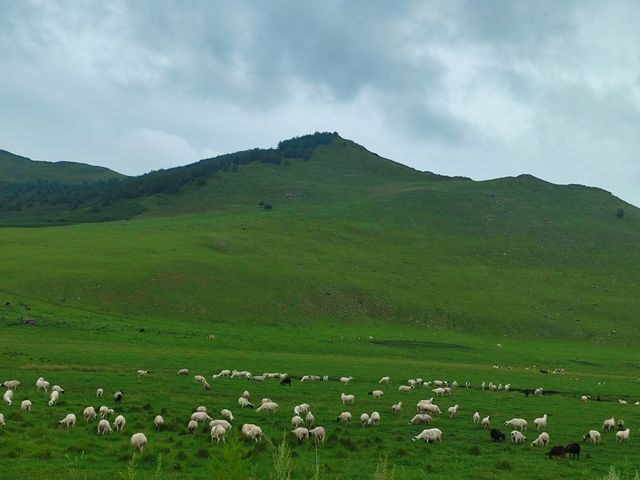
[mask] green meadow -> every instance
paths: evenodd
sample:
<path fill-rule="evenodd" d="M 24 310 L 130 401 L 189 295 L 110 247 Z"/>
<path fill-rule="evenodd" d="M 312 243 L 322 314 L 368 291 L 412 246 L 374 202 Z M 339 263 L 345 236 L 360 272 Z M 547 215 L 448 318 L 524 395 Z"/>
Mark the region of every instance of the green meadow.
<path fill-rule="evenodd" d="M 0 380 L 20 379 L 12 406 L 0 404 L 7 425 L 0 428 L 2 478 L 256 478 L 395 479 L 443 478 L 603 478 L 612 466 L 630 479 L 640 467 L 639 441 L 640 401 L 638 342 L 640 211 L 602 190 L 580 186 L 557 186 L 529 176 L 477 182 L 422 173 L 381 158 L 348 141 L 340 139 L 317 148 L 309 160 L 292 158 L 280 164 L 253 163 L 210 176 L 204 184 L 187 186 L 176 193 L 115 202 L 108 214 L 119 221 L 30 228 L 0 228 Z M 532 419 L 547 413 L 552 446 L 573 443 L 608 417 L 622 418 L 631 430 L 630 443 L 616 444 L 614 433 L 604 433 L 601 446 L 584 443 L 580 460 L 548 460 L 548 449 L 528 446 L 536 437 Z M 411 442 L 424 427 L 408 425 L 418 400 L 434 396 L 428 387 L 400 393 L 397 387 L 415 377 L 459 382 L 451 396 L 435 400 L 443 411 L 432 424 L 443 431 L 443 443 Z M 225 445 L 212 443 L 204 425 L 193 435 L 186 430 L 190 414 L 203 404 L 214 419 L 221 408 L 231 408 L 235 417 Z M 328 431 L 324 445 L 298 444 L 289 431 L 294 405 L 309 402 L 318 424 Z M 526 444 L 490 443 L 489 434 L 471 422 L 473 412 L 491 416 L 493 425 L 510 434 L 502 421 L 522 416 L 529 421 Z M 123 432 L 98 437 L 96 420 L 87 424 L 80 413 L 88 405 L 112 407 L 128 421 Z M 290 388 L 277 382 L 210 378 L 222 369 L 288 373 L 294 379 Z M 3 225 L 37 225 L 48 208 L 6 212 Z M 256 406 L 267 396 L 281 407 L 273 416 L 238 407 L 237 398 L 247 389 Z M 482 381 L 524 389 L 542 387 L 559 393 L 542 396 L 480 390 Z M 39 376 L 66 389 L 57 405 L 47 406 L 48 396 L 34 388 Z M 243 422 L 261 425 L 266 439 L 256 444 L 237 438 Z M 128 438 L 140 430 L 150 440 L 143 453 L 134 455 Z M 358 416 L 376 410 L 382 415 L 380 426 L 361 428 Z M 384 375 L 392 377 L 381 400 L 367 395 Z M 78 415 L 78 425 L 68 431 L 57 425 L 68 412 Z M 304 374 L 329 375 L 329 382 L 300 383 Z M 192 381 L 193 374 L 205 375 L 212 387 L 208 392 Z M 335 417 L 345 409 L 355 416 L 350 424 L 338 425 Z M 356 394 L 355 406 L 341 406 L 340 392 Z M 164 415 L 166 428 L 156 433 L 152 422 L 156 414 Z M 73 214 L 101 214 L 90 201 Z M 21 400 L 33 400 L 33 413 L 20 412 Z M 124 391 L 124 401 L 117 406 L 111 397 L 116 390 Z M 458 417 L 448 418 L 445 409 L 459 403 Z M 402 413 L 393 416 L 390 405 L 403 401 Z M 178 368 L 190 368 L 190 377 L 175 376 Z M 349 386 L 339 384 L 339 376 L 354 376 Z M 137 369 L 150 369 L 150 377 L 136 377 Z M 94 397 L 98 386 L 106 389 L 103 399 Z M 563 367 L 565 374 L 541 373 Z M 55 217 L 69 217 L 69 212 L 55 211 Z"/>

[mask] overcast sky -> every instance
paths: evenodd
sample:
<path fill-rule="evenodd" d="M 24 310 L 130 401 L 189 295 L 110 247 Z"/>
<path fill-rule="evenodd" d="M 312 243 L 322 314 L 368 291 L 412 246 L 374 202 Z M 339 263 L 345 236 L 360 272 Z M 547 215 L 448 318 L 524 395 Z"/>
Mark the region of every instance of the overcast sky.
<path fill-rule="evenodd" d="M 275 146 L 279 140 L 316 131 L 335 131 L 379 154 L 422 170 L 481 179 L 529 173 L 556 183 L 579 183 L 598 186 L 640 206 L 640 3 L 633 1 L 431 1 L 194 1 L 54 1 L 0 0 L 0 147 L 35 159 L 78 161 L 107 166 L 128 175 L 188 163 L 214 155 L 249 148 Z"/>

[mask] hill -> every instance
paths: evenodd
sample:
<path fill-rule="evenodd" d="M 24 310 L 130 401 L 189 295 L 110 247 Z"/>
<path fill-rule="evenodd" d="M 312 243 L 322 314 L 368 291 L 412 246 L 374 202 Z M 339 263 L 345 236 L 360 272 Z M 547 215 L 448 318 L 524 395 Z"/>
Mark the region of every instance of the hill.
<path fill-rule="evenodd" d="M 98 167 L 81 163 L 62 161 L 58 162 L 35 161 L 28 158 L 13 154 L 4 150 L 0 150 L 0 182 L 7 183 L 44 181 L 68 184 L 75 184 L 120 178 L 124 177 L 118 173 L 103 167 Z"/>

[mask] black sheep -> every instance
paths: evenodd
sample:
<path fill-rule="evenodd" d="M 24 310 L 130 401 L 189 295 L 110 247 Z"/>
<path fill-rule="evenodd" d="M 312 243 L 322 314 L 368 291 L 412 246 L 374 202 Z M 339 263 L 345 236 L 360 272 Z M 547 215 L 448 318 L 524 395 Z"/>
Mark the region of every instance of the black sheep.
<path fill-rule="evenodd" d="M 291 386 L 291 382 L 292 383 L 290 378 L 285 378 L 279 383 L 282 385 L 287 385 Z"/>
<path fill-rule="evenodd" d="M 553 446 L 549 453 L 549 456 L 551 459 L 556 458 L 564 458 L 566 454 L 566 450 L 564 446 Z"/>
<path fill-rule="evenodd" d="M 493 442 L 497 442 L 505 440 L 505 434 L 496 428 L 492 428 L 490 432 L 491 441 Z"/>
<path fill-rule="evenodd" d="M 618 430 L 620 431 L 624 431 L 625 429 L 625 424 L 623 419 L 620 419 L 618 422 Z"/>
<path fill-rule="evenodd" d="M 580 445 L 577 443 L 571 443 L 565 447 L 565 451 L 569 454 L 570 458 L 575 459 L 579 459 L 580 449 Z"/>
<path fill-rule="evenodd" d="M 115 402 L 121 402 L 123 395 L 121 391 L 117 391 L 114 395 L 114 398 Z"/>

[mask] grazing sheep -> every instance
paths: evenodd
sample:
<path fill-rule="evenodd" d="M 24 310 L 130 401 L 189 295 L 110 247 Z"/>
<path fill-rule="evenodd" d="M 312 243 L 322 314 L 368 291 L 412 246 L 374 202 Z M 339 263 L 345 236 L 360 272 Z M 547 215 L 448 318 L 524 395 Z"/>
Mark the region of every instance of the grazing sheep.
<path fill-rule="evenodd" d="M 301 415 L 309 413 L 310 409 L 310 405 L 306 403 L 304 403 L 294 407 L 294 413 L 298 415 Z"/>
<path fill-rule="evenodd" d="M 627 401 L 622 399 L 618 399 L 618 401 L 619 403 L 625 405 L 629 403 Z"/>
<path fill-rule="evenodd" d="M 154 419 L 154 424 L 156 428 L 157 431 L 160 431 L 164 425 L 164 419 L 161 415 L 157 415 Z"/>
<path fill-rule="evenodd" d="M 609 418 L 611 419 L 606 419 L 603 423 L 602 428 L 605 432 L 610 431 L 614 431 L 616 422 L 614 417 Z"/>
<path fill-rule="evenodd" d="M 352 417 L 351 413 L 349 412 L 341 412 L 341 413 L 337 418 L 337 422 L 340 423 L 347 423 L 351 421 Z"/>
<path fill-rule="evenodd" d="M 521 432 L 517 430 L 513 430 L 511 433 L 511 439 L 512 443 L 523 443 L 526 439 L 526 438 Z"/>
<path fill-rule="evenodd" d="M 325 382 L 329 381 L 329 377 L 328 375 L 324 375 L 322 378 L 323 381 Z"/>
<path fill-rule="evenodd" d="M 474 425 L 475 424 L 479 424 L 481 419 L 479 412 L 476 411 L 473 415 L 472 417 Z"/>
<path fill-rule="evenodd" d="M 368 424 L 370 418 L 368 414 L 367 413 L 363 413 L 362 415 L 361 413 L 360 420 L 361 426 L 364 427 Z"/>
<path fill-rule="evenodd" d="M 291 420 L 291 424 L 294 429 L 299 427 L 304 424 L 304 422 L 303 418 L 298 415 L 294 415 Z"/>
<path fill-rule="evenodd" d="M 211 390 L 211 386 L 205 379 L 205 382 L 201 385 L 203 385 L 203 389 L 206 391 Z"/>
<path fill-rule="evenodd" d="M 459 408 L 459 404 L 458 406 L 457 404 L 453 406 L 448 408 L 448 412 L 450 417 L 451 418 L 455 417 Z"/>
<path fill-rule="evenodd" d="M 436 388 L 431 391 L 438 396 L 444 396 L 446 392 L 445 388 L 439 387 Z"/>
<path fill-rule="evenodd" d="M 315 421 L 315 416 L 310 412 L 306 415 L 305 419 L 307 427 L 311 427 Z"/>
<path fill-rule="evenodd" d="M 221 439 L 225 444 L 225 437 L 226 429 L 221 425 L 214 425 L 213 427 L 212 425 L 210 432 L 211 442 L 213 442 L 215 438 L 217 443 L 219 443 Z"/>
<path fill-rule="evenodd" d="M 110 425 L 108 421 L 104 419 L 101 419 L 98 424 L 97 431 L 98 435 L 104 435 L 112 432 L 111 426 Z"/>
<path fill-rule="evenodd" d="M 200 375 L 195 375 L 193 378 L 194 383 L 198 384 L 202 384 L 206 383 L 206 380 L 204 376 Z"/>
<path fill-rule="evenodd" d="M 7 403 L 8 407 L 12 405 L 13 394 L 13 390 L 7 390 L 3 395 L 2 400 Z"/>
<path fill-rule="evenodd" d="M 185 368 L 178 369 L 176 375 L 181 376 L 185 376 L 189 375 L 189 369 Z"/>
<path fill-rule="evenodd" d="M 298 427 L 291 431 L 298 440 L 299 444 L 303 441 L 308 439 L 309 435 L 309 431 L 307 428 L 303 427 Z"/>
<path fill-rule="evenodd" d="M 61 386 L 57 385 L 52 385 L 54 386 L 50 389 L 53 391 L 56 391 L 61 394 L 65 393 L 64 392 L 64 390 Z"/>
<path fill-rule="evenodd" d="M 343 405 L 347 404 L 348 403 L 353 405 L 354 403 L 355 405 L 355 395 L 351 394 L 348 395 L 344 393 L 342 393 L 341 396 L 341 400 Z"/>
<path fill-rule="evenodd" d="M 432 419 L 431 415 L 427 414 L 416 414 L 408 423 L 413 425 L 420 424 L 431 424 L 432 420 Z"/>
<path fill-rule="evenodd" d="M 0 384 L 0 386 L 4 386 L 6 388 L 10 390 L 17 390 L 18 388 L 21 384 L 22 383 L 17 380 L 8 380 Z"/>
<path fill-rule="evenodd" d="M 528 423 L 525 419 L 519 418 L 513 418 L 510 420 L 508 420 L 504 422 L 505 427 L 506 426 L 510 426 L 523 432 L 526 431 L 526 430 Z"/>
<path fill-rule="evenodd" d="M 0 413 L 0 426 L 4 426 L 6 425 L 5 422 L 4 415 Z"/>
<path fill-rule="evenodd" d="M 256 412 L 260 412 L 264 411 L 268 413 L 275 413 L 277 412 L 279 407 L 277 403 L 273 402 L 266 402 L 256 409 Z"/>
<path fill-rule="evenodd" d="M 616 440 L 620 442 L 621 443 L 629 440 L 630 433 L 630 429 L 628 428 L 625 430 L 616 432 Z"/>
<path fill-rule="evenodd" d="M 315 439 L 316 445 L 318 441 L 324 444 L 324 442 L 326 433 L 324 428 L 320 426 L 318 426 L 314 428 L 309 430 L 309 434 Z"/>
<path fill-rule="evenodd" d="M 188 423 L 187 427 L 189 432 L 195 434 L 196 431 L 198 427 L 198 422 L 195 420 L 190 420 Z"/>
<path fill-rule="evenodd" d="M 262 437 L 262 430 L 259 426 L 252 424 L 243 424 L 241 431 L 242 435 L 245 439 L 252 440 L 258 442 Z"/>
<path fill-rule="evenodd" d="M 242 397 L 248 400 L 250 399 L 250 393 L 246 390 L 241 394 L 241 398 Z"/>
<path fill-rule="evenodd" d="M 121 402 L 123 398 L 123 393 L 120 391 L 118 391 L 114 393 L 114 401 L 118 403 L 120 403 Z M 145 439 L 146 441 L 146 436 Z"/>
<path fill-rule="evenodd" d="M 579 459 L 580 450 L 581 448 L 579 444 L 577 443 L 571 443 L 565 447 L 565 452 L 569 454 L 570 458 L 575 459 Z"/>
<path fill-rule="evenodd" d="M 555 446 L 550 450 L 549 455 L 550 459 L 557 458 L 564 458 L 566 455 L 566 448 L 563 446 Z"/>
<path fill-rule="evenodd" d="M 412 438 L 413 441 L 419 440 L 423 440 L 428 443 L 431 443 L 435 441 L 440 442 L 442 441 L 442 431 L 436 428 L 427 429 L 423 430 L 420 434 Z"/>
<path fill-rule="evenodd" d="M 29 400 L 23 400 L 21 403 L 21 410 L 26 413 L 30 413 L 32 409 L 32 402 Z"/>
<path fill-rule="evenodd" d="M 198 406 L 195 411 L 198 412 L 202 412 L 207 413 L 207 408 L 204 406 Z"/>
<path fill-rule="evenodd" d="M 601 437 L 601 433 L 596 430 L 589 430 L 583 437 L 583 441 L 585 441 L 589 439 L 593 445 L 597 445 L 600 443 Z"/>
<path fill-rule="evenodd" d="M 490 420 L 491 416 L 487 416 L 483 418 L 481 422 L 481 425 L 483 429 L 488 430 L 490 425 Z"/>
<path fill-rule="evenodd" d="M 379 384 L 388 384 L 390 380 L 390 377 L 388 376 L 384 376 L 379 380 Z"/>
<path fill-rule="evenodd" d="M 103 396 L 104 392 L 103 388 L 98 388 L 96 391 L 96 397 L 99 398 Z"/>
<path fill-rule="evenodd" d="M 220 411 L 220 415 L 225 419 L 229 421 L 233 421 L 234 418 L 232 412 L 228 409 L 223 409 Z"/>
<path fill-rule="evenodd" d="M 438 405 L 429 403 L 425 403 L 419 402 L 417 405 L 417 411 L 420 412 L 426 412 L 433 415 L 434 414 L 440 414 L 442 413 Z"/>
<path fill-rule="evenodd" d="M 341 377 L 340 379 L 340 383 L 344 385 L 349 384 L 353 377 L 349 376 L 351 377 Z"/>
<path fill-rule="evenodd" d="M 376 390 L 368 392 L 368 394 L 377 399 L 382 398 L 382 397 L 384 394 L 384 392 L 380 390 Z"/>
<path fill-rule="evenodd" d="M 401 385 L 398 390 L 401 392 L 405 393 L 411 391 L 412 387 L 405 385 Z"/>
<path fill-rule="evenodd" d="M 511 384 L 506 384 L 504 387 L 504 391 L 507 392 L 511 391 L 510 390 Z"/>
<path fill-rule="evenodd" d="M 50 399 L 48 403 L 49 406 L 52 406 L 56 404 L 59 398 L 59 393 L 57 390 L 53 390 L 50 395 Z"/>
<path fill-rule="evenodd" d="M 397 404 L 393 404 L 391 408 L 392 408 L 392 413 L 394 414 L 399 414 L 402 408 L 402 402 L 398 402 Z"/>
<path fill-rule="evenodd" d="M 581 401 L 586 402 L 590 399 L 590 395 L 582 395 L 581 397 Z"/>
<path fill-rule="evenodd" d="M 248 407 L 253 409 L 254 407 L 254 405 L 249 402 L 246 398 L 241 396 L 238 400 L 238 405 L 242 408 Z"/>
<path fill-rule="evenodd" d="M 115 419 L 113 424 L 116 430 L 116 431 L 120 432 L 123 431 L 126 421 L 125 417 L 122 415 L 118 415 Z"/>
<path fill-rule="evenodd" d="M 137 376 L 141 377 L 143 376 L 147 376 L 151 374 L 151 372 L 147 370 L 143 370 L 139 369 L 138 371 L 137 369 Z"/>
<path fill-rule="evenodd" d="M 542 417 L 536 418 L 534 420 L 534 425 L 536 426 L 536 430 L 539 431 L 545 429 L 547 424 L 548 415 L 544 414 Z"/>
<path fill-rule="evenodd" d="M 37 381 L 36 380 L 36 385 L 37 391 L 39 391 L 43 390 L 48 393 L 48 389 L 50 385 L 51 384 L 42 377 L 39 377 Z"/>
<path fill-rule="evenodd" d="M 193 420 L 199 423 L 201 423 L 207 421 L 211 421 L 212 419 L 207 413 L 203 412 L 194 412 L 191 416 L 191 420 Z"/>
<path fill-rule="evenodd" d="M 548 445 L 550 440 L 549 437 L 548 433 L 544 432 L 543 432 L 538 435 L 538 436 L 531 444 L 532 447 L 537 446 L 546 446 Z"/>
<path fill-rule="evenodd" d="M 505 439 L 505 435 L 501 431 L 496 428 L 492 428 L 490 432 L 490 437 L 492 442 L 497 442 L 502 441 Z"/>
<path fill-rule="evenodd" d="M 534 395 L 541 396 L 544 394 L 544 390 L 541 386 L 540 388 L 536 388 L 534 391 Z"/>
<path fill-rule="evenodd" d="M 381 419 L 379 412 L 375 411 L 370 415 L 368 422 L 369 425 L 378 425 L 380 421 L 380 417 Z"/>
<path fill-rule="evenodd" d="M 230 430 L 232 427 L 230 423 L 228 421 L 220 419 L 216 419 L 209 422 L 209 427 L 211 428 L 216 425 L 218 425 L 222 426 L 226 430 Z"/>
<path fill-rule="evenodd" d="M 147 443 L 147 439 L 145 435 L 142 433 L 136 433 L 134 434 L 133 434 L 130 441 L 133 448 L 137 449 L 140 453 L 143 451 Z"/>
<path fill-rule="evenodd" d="M 95 411 L 94 407 L 91 406 L 87 407 L 83 410 L 83 415 L 85 419 L 86 423 L 87 422 L 91 419 L 96 419 L 97 417 L 96 411 Z"/>
<path fill-rule="evenodd" d="M 114 410 L 105 406 L 101 406 L 99 409 L 99 413 L 101 418 L 104 419 L 108 418 L 108 416 L 114 413 Z"/>
<path fill-rule="evenodd" d="M 621 431 L 625 429 L 625 424 L 623 419 L 619 419 L 618 422 L 617 427 L 618 425 L 618 430 Z"/>
<path fill-rule="evenodd" d="M 70 413 L 65 416 L 62 420 L 58 422 L 61 426 L 64 425 L 67 429 L 72 427 L 75 426 L 76 422 L 76 415 L 72 413 Z"/>
<path fill-rule="evenodd" d="M 230 377 L 231 373 L 231 371 L 227 369 L 222 369 L 217 375 L 221 377 Z"/>

